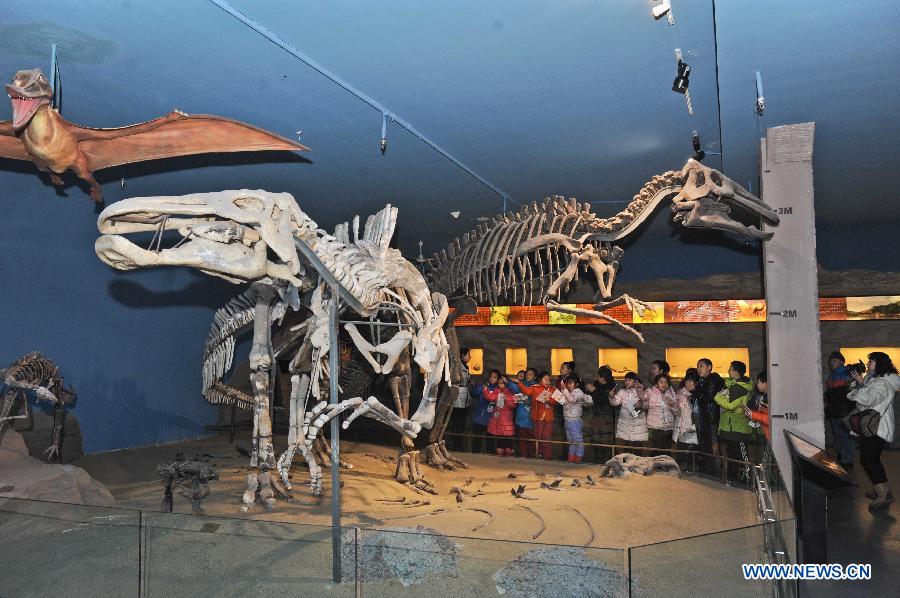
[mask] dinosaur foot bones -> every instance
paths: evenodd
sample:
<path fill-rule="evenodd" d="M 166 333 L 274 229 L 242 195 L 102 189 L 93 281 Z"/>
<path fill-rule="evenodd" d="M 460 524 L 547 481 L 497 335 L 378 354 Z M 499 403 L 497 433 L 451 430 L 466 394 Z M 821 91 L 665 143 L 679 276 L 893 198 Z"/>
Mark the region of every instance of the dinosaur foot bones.
<path fill-rule="evenodd" d="M 398 458 L 397 467 L 395 473 L 395 480 L 408 486 L 419 493 L 423 493 L 438 494 L 433 485 L 425 479 L 419 469 L 419 464 L 420 452 L 415 450 L 401 452 Z"/>
<path fill-rule="evenodd" d="M 446 447 L 445 441 L 444 440 L 427 445 L 425 449 L 425 462 L 429 465 L 441 469 L 453 471 L 459 468 L 468 469 L 468 465 L 460 459 L 450 454 Z"/>

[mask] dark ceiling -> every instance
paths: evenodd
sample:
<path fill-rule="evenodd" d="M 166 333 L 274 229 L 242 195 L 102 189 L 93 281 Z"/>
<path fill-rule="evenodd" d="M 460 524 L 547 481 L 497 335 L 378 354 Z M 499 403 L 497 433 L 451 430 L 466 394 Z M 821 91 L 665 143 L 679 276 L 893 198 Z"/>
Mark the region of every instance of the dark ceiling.
<path fill-rule="evenodd" d="M 412 1 L 300 3 L 236 0 L 233 5 L 391 110 L 519 202 L 560 194 L 592 202 L 598 214 L 616 212 L 653 174 L 681 167 L 690 153 L 691 131 L 699 130 L 706 152 L 718 153 L 721 121 L 725 173 L 758 193 L 756 161 L 759 132 L 766 127 L 811 120 L 817 123 L 815 168 L 819 263 L 830 269 L 861 267 L 890 270 L 897 256 L 898 182 L 900 42 L 895 29 L 900 11 L 896 3 L 862 1 L 851 3 L 762 1 L 674 2 L 675 27 L 649 17 L 649 0 L 547 0 L 433 3 Z M 389 126 L 387 154 L 379 154 L 381 115 L 209 2 L 83 0 L 77 3 L 7 3 L 0 26 L 0 73 L 7 79 L 18 69 L 49 66 L 50 43 L 59 43 L 64 117 L 89 126 L 118 126 L 147 120 L 177 108 L 190 113 L 212 113 L 247 121 L 301 141 L 312 148 L 305 161 L 282 155 L 197 158 L 129 166 L 99 173 L 108 202 L 129 196 L 174 194 L 244 187 L 293 192 L 300 206 L 325 228 L 392 203 L 401 209 L 396 245 L 414 259 L 421 239 L 428 254 L 501 209 L 500 197 L 398 126 Z M 628 244 L 622 278 L 685 277 L 758 268 L 757 247 L 715 234 L 679 234 L 664 209 Z M 84 220 L 95 218 L 84 192 L 72 186 L 63 199 L 27 168 L 2 160 L 0 186 L 14 177 L 33 177 L 34 195 L 4 201 L 27 201 L 43 211 L 62 201 L 83 203 Z M 693 68 L 690 88 L 695 114 L 688 115 L 682 96 L 670 92 L 677 46 Z M 755 114 L 754 71 L 761 70 L 768 109 L 761 120 Z M 710 154 L 705 163 L 719 168 L 721 157 Z"/>

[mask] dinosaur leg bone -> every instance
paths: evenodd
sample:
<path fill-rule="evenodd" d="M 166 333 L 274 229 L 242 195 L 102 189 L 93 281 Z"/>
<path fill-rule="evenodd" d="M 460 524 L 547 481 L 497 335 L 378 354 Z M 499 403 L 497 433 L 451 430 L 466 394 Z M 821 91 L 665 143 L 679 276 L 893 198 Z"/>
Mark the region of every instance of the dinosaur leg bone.
<path fill-rule="evenodd" d="M 270 377 L 272 367 L 271 318 L 271 309 L 275 296 L 275 290 L 268 284 L 255 284 L 256 303 L 255 308 L 253 343 L 250 356 L 251 382 L 254 392 L 254 413 L 252 446 L 250 467 L 259 471 L 248 474 L 248 486 L 243 495 L 244 511 L 255 501 L 258 483 L 260 498 L 267 509 L 272 510 L 275 504 L 274 493 L 271 487 L 269 470 L 275 468 L 274 448 L 272 442 L 272 429 L 269 409 L 271 398 Z"/>

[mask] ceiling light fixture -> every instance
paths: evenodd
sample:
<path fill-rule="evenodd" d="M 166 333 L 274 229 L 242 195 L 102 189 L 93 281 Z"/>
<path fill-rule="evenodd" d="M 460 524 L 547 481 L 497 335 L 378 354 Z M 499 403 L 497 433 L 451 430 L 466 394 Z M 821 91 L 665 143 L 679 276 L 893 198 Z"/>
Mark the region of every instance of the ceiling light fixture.
<path fill-rule="evenodd" d="M 451 211 L 450 214 L 452 218 L 457 219 L 460 217 L 461 213 L 460 211 Z"/>

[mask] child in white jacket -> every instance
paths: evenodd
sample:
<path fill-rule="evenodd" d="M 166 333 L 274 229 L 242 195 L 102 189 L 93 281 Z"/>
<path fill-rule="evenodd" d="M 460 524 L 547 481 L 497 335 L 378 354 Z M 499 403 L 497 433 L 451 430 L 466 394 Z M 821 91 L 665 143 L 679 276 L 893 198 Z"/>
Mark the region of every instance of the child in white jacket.
<path fill-rule="evenodd" d="M 611 405 L 620 407 L 616 427 L 616 437 L 624 444 L 636 447 L 644 447 L 648 438 L 648 431 L 646 417 L 646 409 L 643 397 L 644 390 L 640 380 L 636 374 L 629 372 L 625 377 L 625 388 L 617 391 L 609 400 Z"/>
<path fill-rule="evenodd" d="M 593 398 L 579 388 L 580 380 L 577 375 L 571 374 L 564 379 L 563 387 L 560 391 L 564 418 L 566 436 L 569 444 L 568 455 L 568 463 L 580 463 L 584 455 L 582 411 L 582 405 L 593 405 Z"/>

